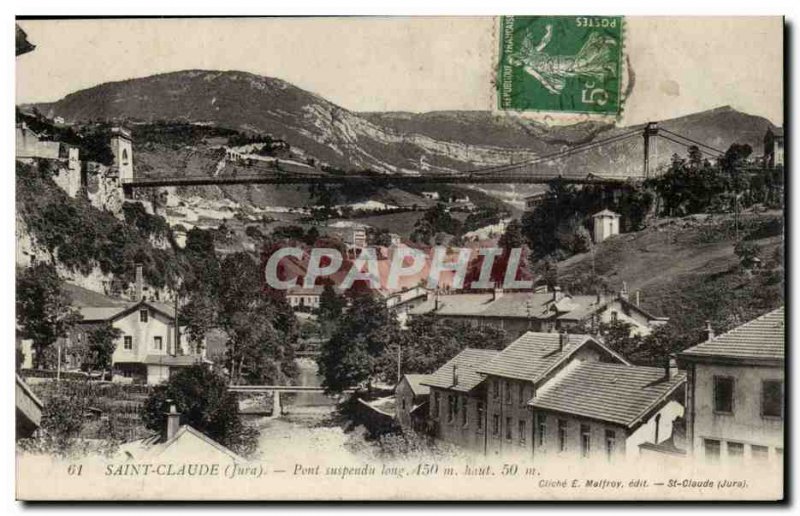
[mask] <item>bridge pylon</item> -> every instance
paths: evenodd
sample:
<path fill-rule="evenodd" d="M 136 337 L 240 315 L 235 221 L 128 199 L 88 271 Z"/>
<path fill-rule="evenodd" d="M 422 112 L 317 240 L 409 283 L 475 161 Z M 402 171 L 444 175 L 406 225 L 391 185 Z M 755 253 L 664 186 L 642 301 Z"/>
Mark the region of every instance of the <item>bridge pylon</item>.
<path fill-rule="evenodd" d="M 644 146 L 643 173 L 643 177 L 646 179 L 650 179 L 650 153 L 651 137 L 654 137 L 658 135 L 659 129 L 658 122 L 648 122 L 645 127 L 643 132 Z"/>

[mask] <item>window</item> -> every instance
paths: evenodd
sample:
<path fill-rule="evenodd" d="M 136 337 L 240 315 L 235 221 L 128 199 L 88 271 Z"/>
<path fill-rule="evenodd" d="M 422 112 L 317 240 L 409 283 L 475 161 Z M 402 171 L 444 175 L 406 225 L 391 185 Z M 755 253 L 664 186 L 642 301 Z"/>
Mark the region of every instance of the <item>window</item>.
<path fill-rule="evenodd" d="M 611 311 L 611 321 L 613 322 L 617 322 L 618 320 L 618 312 L 616 311 Z"/>
<path fill-rule="evenodd" d="M 406 407 L 406 399 L 404 398 L 402 398 L 401 402 L 402 410 L 405 411 Z"/>
<path fill-rule="evenodd" d="M 751 445 L 751 456 L 753 460 L 760 461 L 766 461 L 768 458 L 768 447 L 766 446 L 755 445 Z"/>
<path fill-rule="evenodd" d="M 590 426 L 585 424 L 581 424 L 580 428 L 581 436 L 581 456 L 585 458 L 589 458 L 591 443 L 591 431 Z"/>
<path fill-rule="evenodd" d="M 558 441 L 559 451 L 564 452 L 567 448 L 566 444 L 567 432 L 567 421 L 563 419 L 558 419 Z"/>
<path fill-rule="evenodd" d="M 519 436 L 519 440 L 520 444 L 525 444 L 526 442 L 526 421 L 524 420 L 519 420 L 518 425 Z"/>
<path fill-rule="evenodd" d="M 526 401 L 525 390 L 525 384 L 520 382 L 519 387 L 519 392 L 518 401 L 520 405 L 524 405 L 527 400 Z"/>
<path fill-rule="evenodd" d="M 504 399 L 506 404 L 510 404 L 511 402 L 511 393 L 510 384 L 507 380 L 504 383 Z"/>
<path fill-rule="evenodd" d="M 455 397 L 452 395 L 448 395 L 448 414 L 447 421 L 451 423 L 454 419 L 454 416 L 457 409 Z"/>
<path fill-rule="evenodd" d="M 477 416 L 476 425 L 478 430 L 481 431 L 483 430 L 483 422 L 485 414 L 484 405 L 482 402 L 477 402 Z"/>
<path fill-rule="evenodd" d="M 132 350 L 133 346 L 133 341 L 132 336 L 124 336 L 124 340 L 123 345 L 124 350 Z"/>
<path fill-rule="evenodd" d="M 163 350 L 163 338 L 160 336 L 155 336 L 154 339 L 154 349 L 157 350 Z"/>
<path fill-rule="evenodd" d="M 512 438 L 512 418 L 510 417 L 506 417 L 505 422 L 505 436 L 506 440 L 511 440 Z"/>
<path fill-rule="evenodd" d="M 724 377 L 714 376 L 714 411 L 718 413 L 725 413 L 729 414 L 733 412 L 733 403 L 734 381 L 732 377 Z"/>
<path fill-rule="evenodd" d="M 468 426 L 468 401 L 466 397 L 462 397 L 461 410 L 461 422 L 464 427 Z"/>
<path fill-rule="evenodd" d="M 616 435 L 614 430 L 605 430 L 605 441 L 606 455 L 609 461 L 613 458 L 616 448 Z"/>
<path fill-rule="evenodd" d="M 123 149 L 122 154 L 122 164 L 124 165 L 128 165 L 128 154 L 127 149 Z"/>
<path fill-rule="evenodd" d="M 537 421 L 538 433 L 538 446 L 543 446 L 544 444 L 546 433 L 546 415 L 539 413 L 536 417 Z"/>
<path fill-rule="evenodd" d="M 495 414 L 494 416 L 493 414 L 493 435 L 498 436 L 500 431 L 499 428 L 500 423 L 499 422 L 499 415 Z"/>
<path fill-rule="evenodd" d="M 149 318 L 149 312 L 147 309 L 143 309 L 139 311 L 140 317 L 140 322 L 147 323 Z"/>
<path fill-rule="evenodd" d="M 435 392 L 434 394 L 432 410 L 432 414 L 434 419 L 438 419 L 439 418 L 440 408 L 440 394 L 439 392 Z"/>
<path fill-rule="evenodd" d="M 727 452 L 729 457 L 735 459 L 742 459 L 744 452 L 744 447 L 743 443 L 735 442 L 727 442 Z"/>
<path fill-rule="evenodd" d="M 783 414 L 783 382 L 778 380 L 766 380 L 762 382 L 762 389 L 761 412 L 763 417 L 770 417 L 781 418 Z"/>
<path fill-rule="evenodd" d="M 493 386 L 493 398 L 497 399 L 500 395 L 500 384 L 499 380 L 496 380 L 492 382 Z"/>
<path fill-rule="evenodd" d="M 716 440 L 708 439 L 704 439 L 704 443 L 705 457 L 710 461 L 717 461 L 720 456 L 720 441 Z"/>

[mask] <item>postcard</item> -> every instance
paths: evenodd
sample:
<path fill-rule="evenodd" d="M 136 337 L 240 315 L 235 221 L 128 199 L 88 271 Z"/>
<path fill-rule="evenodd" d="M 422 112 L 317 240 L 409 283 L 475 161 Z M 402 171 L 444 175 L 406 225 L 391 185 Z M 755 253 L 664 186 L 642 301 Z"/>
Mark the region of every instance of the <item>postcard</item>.
<path fill-rule="evenodd" d="M 785 265 L 784 20 L 780 17 L 636 17 L 529 14 L 487 17 L 16 18 L 16 492 L 19 500 L 491 501 L 779 501 L 785 499 Z"/>

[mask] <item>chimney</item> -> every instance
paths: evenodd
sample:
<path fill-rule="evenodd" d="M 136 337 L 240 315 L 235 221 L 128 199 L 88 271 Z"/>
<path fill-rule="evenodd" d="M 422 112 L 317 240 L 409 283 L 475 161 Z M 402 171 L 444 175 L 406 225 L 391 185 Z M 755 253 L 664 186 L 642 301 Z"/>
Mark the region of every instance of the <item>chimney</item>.
<path fill-rule="evenodd" d="M 503 296 L 504 292 L 503 288 L 500 286 L 495 285 L 495 286 L 493 290 L 493 297 L 492 299 L 493 301 Z"/>
<path fill-rule="evenodd" d="M 715 333 L 712 327 L 710 319 L 706 321 L 706 325 L 707 339 L 711 340 L 715 338 Z"/>
<path fill-rule="evenodd" d="M 135 280 L 134 301 L 141 301 L 143 298 L 143 268 L 142 264 L 138 263 L 135 266 Z"/>
<path fill-rule="evenodd" d="M 438 311 L 439 307 L 439 291 L 437 288 L 434 293 L 434 311 Z"/>
<path fill-rule="evenodd" d="M 166 432 L 165 436 L 166 440 L 172 439 L 177 433 L 180 427 L 180 414 L 181 413 L 177 412 L 175 404 L 171 400 L 167 400 L 170 406 L 169 410 L 166 414 Z"/>
<path fill-rule="evenodd" d="M 453 364 L 453 372 L 452 370 L 453 378 L 453 386 L 458 385 L 458 368 L 457 364 Z"/>
<path fill-rule="evenodd" d="M 563 352 L 568 340 L 568 334 L 566 330 L 562 330 L 559 335 L 558 347 L 558 351 L 559 353 Z"/>
<path fill-rule="evenodd" d="M 561 288 L 557 286 L 553 287 L 553 302 L 558 302 L 562 299 L 562 295 Z"/>
<path fill-rule="evenodd" d="M 622 289 L 620 293 L 620 297 L 625 300 L 628 300 L 628 293 L 627 284 L 624 280 L 623 283 Z"/>
<path fill-rule="evenodd" d="M 638 289 L 635 293 L 635 303 L 638 308 L 640 305 L 640 292 Z"/>
<path fill-rule="evenodd" d="M 671 377 L 671 359 L 669 355 L 667 355 L 664 359 L 664 379 L 668 381 Z"/>

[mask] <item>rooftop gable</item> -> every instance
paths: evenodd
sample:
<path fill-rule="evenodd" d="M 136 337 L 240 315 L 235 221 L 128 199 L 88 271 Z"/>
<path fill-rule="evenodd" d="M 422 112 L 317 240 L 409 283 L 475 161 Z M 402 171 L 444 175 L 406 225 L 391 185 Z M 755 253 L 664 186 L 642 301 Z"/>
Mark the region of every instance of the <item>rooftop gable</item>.
<path fill-rule="evenodd" d="M 477 369 L 482 365 L 496 356 L 499 352 L 495 350 L 489 350 L 466 348 L 431 375 L 420 383 L 424 385 L 462 392 L 469 392 L 483 381 L 483 376 L 477 373 Z M 457 382 L 454 382 L 454 365 L 456 369 Z"/>
<path fill-rule="evenodd" d="M 785 311 L 783 306 L 773 311 L 767 313 L 732 330 L 683 351 L 678 356 L 684 359 L 716 360 L 761 361 L 783 363 L 785 358 Z"/>
<path fill-rule="evenodd" d="M 489 362 L 484 364 L 478 369 L 480 373 L 503 377 L 530 381 L 536 383 L 546 377 L 551 371 L 585 345 L 594 345 L 603 351 L 609 356 L 624 364 L 628 363 L 625 359 L 589 335 L 579 334 L 568 334 L 563 348 L 559 349 L 560 333 L 528 332 L 507 347 Z"/>

